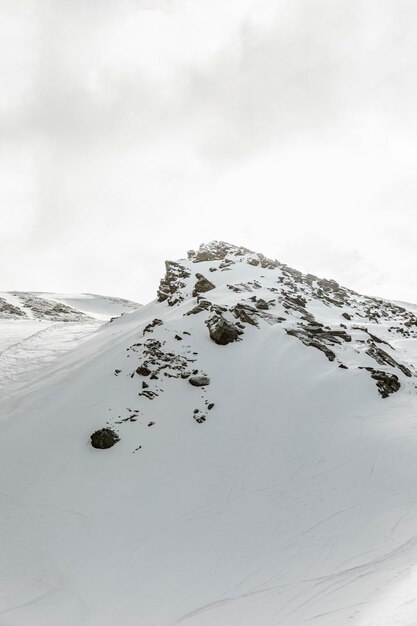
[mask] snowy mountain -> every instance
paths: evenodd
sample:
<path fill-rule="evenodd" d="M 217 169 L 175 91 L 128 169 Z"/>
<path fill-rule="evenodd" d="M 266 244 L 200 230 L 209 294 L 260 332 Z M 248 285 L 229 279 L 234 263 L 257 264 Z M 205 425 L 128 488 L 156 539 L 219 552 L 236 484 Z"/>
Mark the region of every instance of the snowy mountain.
<path fill-rule="evenodd" d="M 417 315 L 413 307 L 368 297 L 246 249 L 214 241 L 178 261 L 168 261 L 155 301 L 100 327 L 72 350 L 56 354 L 37 374 L 25 373 L 25 385 L 5 384 L 0 407 L 0 487 L 2 515 L 0 550 L 0 623 L 5 626 L 254 626 L 348 625 L 363 626 L 405 626 L 417 623 L 416 579 L 417 575 Z M 92 308 L 74 306 L 70 307 L 92 317 Z M 24 309 L 39 310 L 33 302 Z M 11 298 L 4 300 L 21 309 Z"/>

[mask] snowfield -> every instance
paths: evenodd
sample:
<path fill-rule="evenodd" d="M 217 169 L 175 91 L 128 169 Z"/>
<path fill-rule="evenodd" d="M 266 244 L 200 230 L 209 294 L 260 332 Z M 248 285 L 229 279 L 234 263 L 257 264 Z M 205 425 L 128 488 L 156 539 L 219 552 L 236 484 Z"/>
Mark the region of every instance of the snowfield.
<path fill-rule="evenodd" d="M 179 262 L 169 262 L 155 301 L 109 323 L 87 320 L 70 330 L 67 348 L 57 321 L 45 328 L 43 348 L 32 330 L 26 335 L 19 319 L 3 319 L 0 420 L 0 622 L 1 626 L 337 626 L 411 626 L 417 624 L 417 319 L 412 307 L 365 297 L 239 247 L 213 241 Z M 89 435 L 104 427 L 113 429 L 121 439 L 110 450 L 93 449 Z M 91 317 L 100 310 L 67 298 L 64 303 Z"/>

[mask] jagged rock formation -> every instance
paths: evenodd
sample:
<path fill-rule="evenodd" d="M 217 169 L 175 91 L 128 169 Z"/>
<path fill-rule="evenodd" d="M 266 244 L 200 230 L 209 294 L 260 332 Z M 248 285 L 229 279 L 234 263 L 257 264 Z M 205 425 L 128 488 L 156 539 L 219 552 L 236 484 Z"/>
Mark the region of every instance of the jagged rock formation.
<path fill-rule="evenodd" d="M 161 280 L 158 292 L 158 301 L 163 303 L 166 299 L 169 305 L 173 306 L 181 301 L 181 290 L 187 285 L 183 280 L 189 278 L 191 274 L 184 266 L 179 263 L 170 261 L 166 261 L 165 265 L 166 267 L 166 272 L 165 277 Z"/>

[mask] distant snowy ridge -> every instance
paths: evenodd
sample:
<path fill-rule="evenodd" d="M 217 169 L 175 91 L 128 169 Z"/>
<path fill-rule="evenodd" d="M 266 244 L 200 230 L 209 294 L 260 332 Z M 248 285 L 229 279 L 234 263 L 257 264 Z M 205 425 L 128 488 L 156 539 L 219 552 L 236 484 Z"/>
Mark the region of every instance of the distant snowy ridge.
<path fill-rule="evenodd" d="M 34 292 L 16 292 L 0 292 L 0 319 L 36 319 L 48 321 L 58 321 L 69 322 L 86 321 L 90 319 L 99 319 L 104 320 L 109 319 L 112 315 L 117 316 L 123 313 L 135 310 L 141 306 L 134 302 L 119 298 L 89 294 L 61 294 Z"/>
<path fill-rule="evenodd" d="M 23 389 L 45 374 L 58 358 L 67 352 L 72 350 L 86 340 L 103 324 L 114 318 L 138 309 L 141 305 L 124 299 L 90 294 L 62 294 L 14 291 L 15 292 L 0 292 L 0 392 L 8 397 Z"/>

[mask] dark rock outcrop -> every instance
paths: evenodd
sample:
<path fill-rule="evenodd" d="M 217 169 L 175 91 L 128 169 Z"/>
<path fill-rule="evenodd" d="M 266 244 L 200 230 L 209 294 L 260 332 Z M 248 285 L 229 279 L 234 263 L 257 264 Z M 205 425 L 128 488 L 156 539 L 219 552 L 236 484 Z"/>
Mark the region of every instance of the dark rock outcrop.
<path fill-rule="evenodd" d="M 238 340 L 242 332 L 237 325 L 227 321 L 222 315 L 216 314 L 206 321 L 209 330 L 210 338 L 219 345 L 226 345 Z"/>
<path fill-rule="evenodd" d="M 188 258 L 196 263 L 201 262 L 215 260 L 223 260 L 229 253 L 233 255 L 240 256 L 252 252 L 246 248 L 232 245 L 225 242 L 217 241 L 213 241 L 207 244 L 202 244 L 197 252 L 192 250 L 188 251 Z"/>
<path fill-rule="evenodd" d="M 188 382 L 193 386 L 197 387 L 201 387 L 206 386 L 210 384 L 210 380 L 211 379 L 206 376 L 199 375 L 197 376 L 192 376 L 188 378 Z"/>
<path fill-rule="evenodd" d="M 193 292 L 193 297 L 195 297 L 199 294 L 201 293 L 205 293 L 215 288 L 215 285 L 200 273 L 196 274 L 197 281 L 195 284 Z"/>
<path fill-rule="evenodd" d="M 379 392 L 382 398 L 386 398 L 390 395 L 396 392 L 400 389 L 401 385 L 398 378 L 395 374 L 392 374 L 369 367 L 364 368 L 371 373 L 371 377 L 375 380 Z"/>
<path fill-rule="evenodd" d="M 166 273 L 164 277 L 160 282 L 159 288 L 157 294 L 159 303 L 167 300 L 169 305 L 172 306 L 182 301 L 183 298 L 180 291 L 185 286 L 184 279 L 188 278 L 192 275 L 184 266 L 177 262 L 169 261 L 165 261 Z"/>
<path fill-rule="evenodd" d="M 121 440 L 117 433 L 110 428 L 103 428 L 96 431 L 92 434 L 90 438 L 92 447 L 99 449 L 107 449 L 112 447 Z"/>

